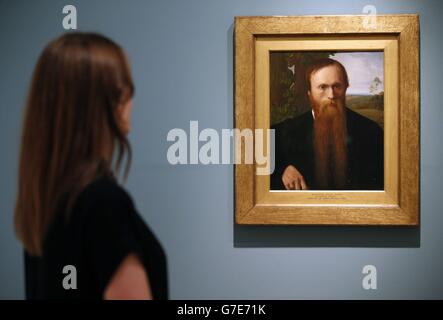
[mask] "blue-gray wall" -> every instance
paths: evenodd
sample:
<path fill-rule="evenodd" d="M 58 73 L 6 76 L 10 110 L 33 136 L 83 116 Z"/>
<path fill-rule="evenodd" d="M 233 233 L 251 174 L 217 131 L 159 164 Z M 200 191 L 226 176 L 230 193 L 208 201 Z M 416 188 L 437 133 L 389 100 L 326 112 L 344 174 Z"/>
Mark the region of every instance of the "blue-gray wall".
<path fill-rule="evenodd" d="M 39 53 L 47 42 L 62 32 L 62 6 L 73 3 L 78 8 L 78 30 L 99 31 L 118 41 L 129 53 L 137 88 L 133 116 L 133 130 L 130 136 L 134 151 L 133 167 L 127 186 L 141 214 L 154 230 L 165 247 L 169 260 L 170 297 L 174 299 L 215 298 L 327 299 L 360 298 L 443 298 L 443 234 L 442 189 L 443 173 L 442 130 L 443 108 L 440 97 L 443 71 L 441 60 L 442 51 L 443 6 L 441 1 L 270 1 L 266 0 L 110 1 L 32 1 L 0 0 L 0 7 L 0 147 L 1 153 L 0 178 L 0 298 L 19 299 L 24 298 L 24 284 L 22 250 L 13 233 L 12 223 L 21 117 L 30 76 Z M 166 134 L 172 128 L 189 128 L 189 120 L 199 120 L 200 127 L 233 128 L 233 18 L 239 15 L 291 15 L 360 14 L 367 3 L 375 5 L 379 14 L 419 13 L 421 23 L 421 228 L 233 227 L 233 166 L 170 166 L 166 159 L 167 147 Z M 378 291 L 364 291 L 361 286 L 362 266 L 372 264 L 378 268 Z"/>

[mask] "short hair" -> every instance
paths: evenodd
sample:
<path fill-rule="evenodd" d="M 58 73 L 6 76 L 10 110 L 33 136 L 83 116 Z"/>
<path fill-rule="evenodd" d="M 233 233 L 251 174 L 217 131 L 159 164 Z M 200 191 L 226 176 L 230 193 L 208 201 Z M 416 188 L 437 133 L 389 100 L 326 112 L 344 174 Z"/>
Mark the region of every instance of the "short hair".
<path fill-rule="evenodd" d="M 311 64 L 310 64 L 306 70 L 305 75 L 306 84 L 309 92 L 311 89 L 311 75 L 315 72 L 323 68 L 328 66 L 333 65 L 337 66 L 341 71 L 347 88 L 349 85 L 349 81 L 346 69 L 345 68 L 341 63 L 336 60 L 329 58 L 324 58 L 316 60 Z"/>

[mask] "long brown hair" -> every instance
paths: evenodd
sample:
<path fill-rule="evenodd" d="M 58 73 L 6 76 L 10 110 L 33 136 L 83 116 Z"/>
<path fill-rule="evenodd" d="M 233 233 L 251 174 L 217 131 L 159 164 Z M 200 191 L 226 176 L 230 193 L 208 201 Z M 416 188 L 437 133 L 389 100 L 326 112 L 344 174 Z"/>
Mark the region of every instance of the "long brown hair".
<path fill-rule="evenodd" d="M 18 188 L 14 220 L 16 234 L 23 244 L 26 251 L 32 255 L 41 255 L 44 236 L 56 213 L 63 207 L 67 217 L 81 189 L 101 175 L 116 177 L 126 156 L 125 180 L 128 174 L 131 158 L 131 147 L 121 127 L 117 107 L 129 100 L 135 92 L 128 62 L 121 47 L 108 38 L 98 34 L 74 32 L 64 34 L 49 43 L 43 51 L 37 62 L 32 78 L 24 118 L 18 174 Z"/>

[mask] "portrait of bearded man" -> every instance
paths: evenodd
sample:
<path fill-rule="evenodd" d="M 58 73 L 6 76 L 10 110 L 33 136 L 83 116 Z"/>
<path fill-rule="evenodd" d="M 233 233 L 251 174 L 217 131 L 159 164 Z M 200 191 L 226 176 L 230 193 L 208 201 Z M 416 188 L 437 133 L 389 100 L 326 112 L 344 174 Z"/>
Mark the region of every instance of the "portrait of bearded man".
<path fill-rule="evenodd" d="M 271 176 L 271 190 L 384 190 L 384 150 L 383 129 L 375 122 L 353 111 L 346 106 L 346 92 L 349 85 L 349 80 L 345 67 L 338 61 L 328 58 L 322 58 L 312 63 L 306 70 L 307 93 L 310 104 L 311 110 L 297 117 L 285 120 L 271 127 L 275 132 L 275 169 Z"/>

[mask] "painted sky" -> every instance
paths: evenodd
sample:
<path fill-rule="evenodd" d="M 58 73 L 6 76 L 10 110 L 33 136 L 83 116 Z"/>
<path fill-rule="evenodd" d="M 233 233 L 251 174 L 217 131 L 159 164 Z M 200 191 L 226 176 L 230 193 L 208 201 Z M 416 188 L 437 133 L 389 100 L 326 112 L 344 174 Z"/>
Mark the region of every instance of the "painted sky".
<path fill-rule="evenodd" d="M 347 94 L 356 94 L 363 95 L 371 94 L 369 89 L 374 78 L 377 77 L 381 80 L 380 91 L 383 91 L 384 84 L 383 59 L 383 52 L 341 52 L 329 57 L 342 63 L 347 71 L 350 85 L 347 91 Z"/>

